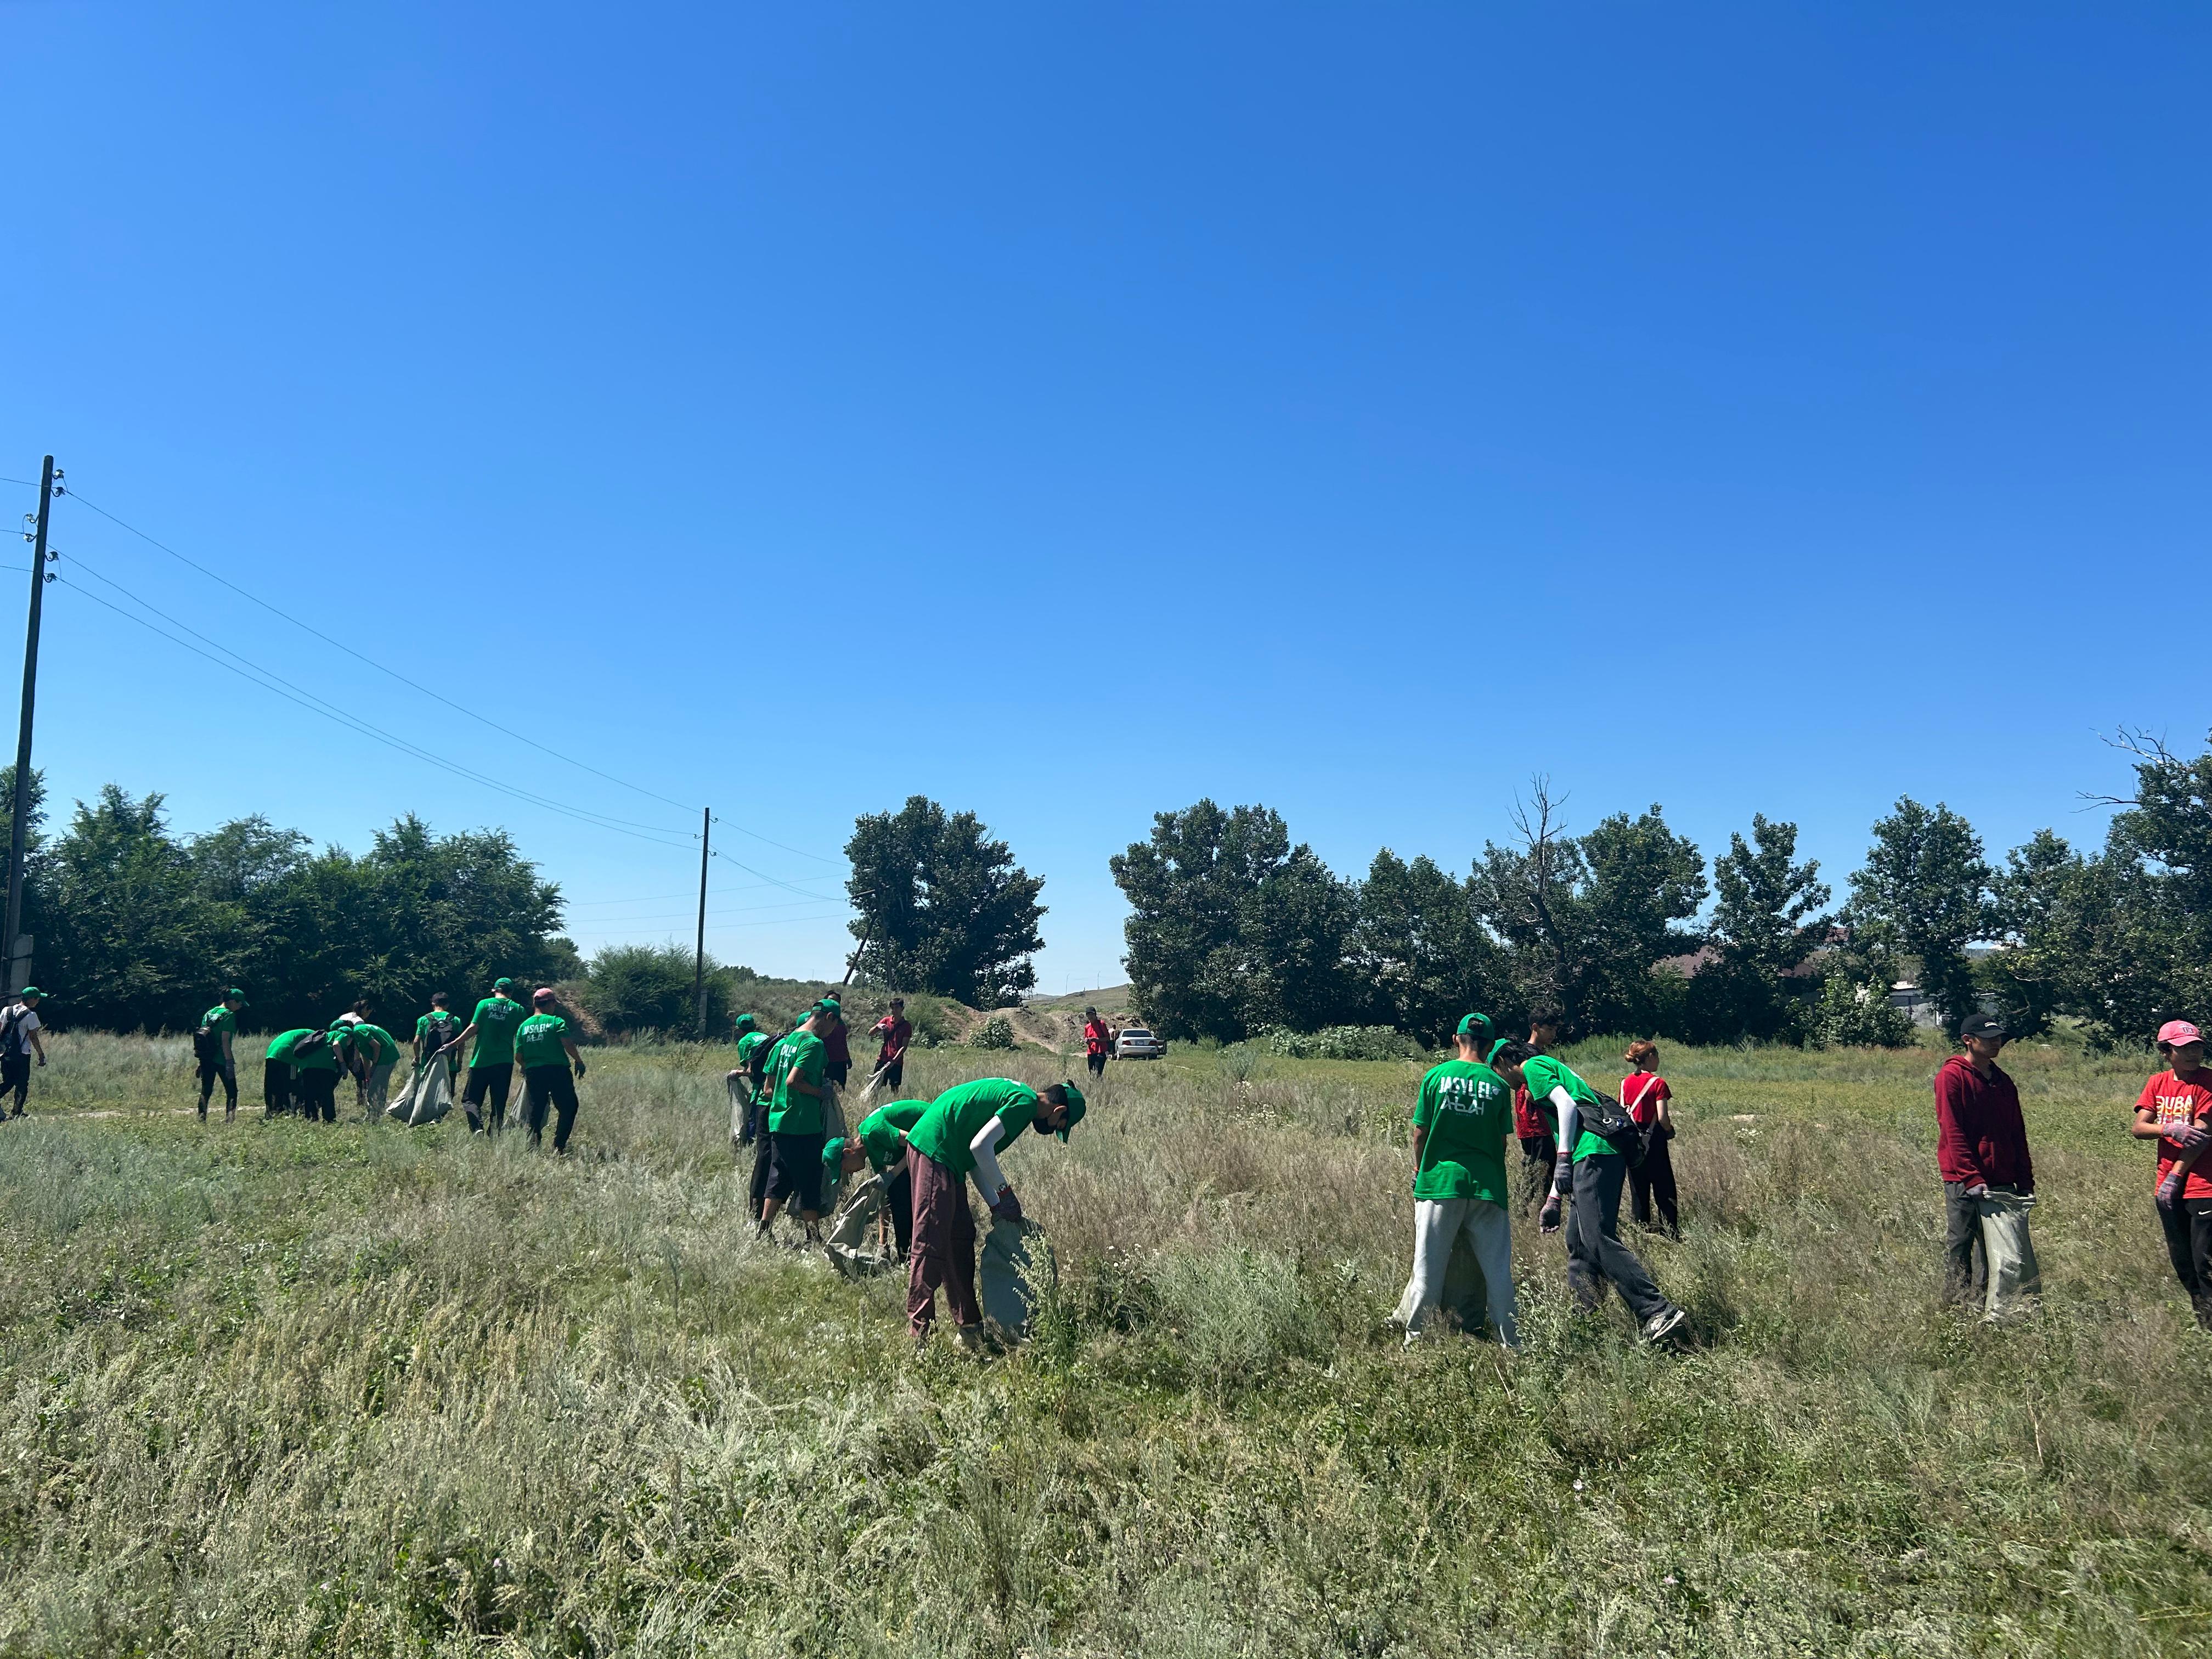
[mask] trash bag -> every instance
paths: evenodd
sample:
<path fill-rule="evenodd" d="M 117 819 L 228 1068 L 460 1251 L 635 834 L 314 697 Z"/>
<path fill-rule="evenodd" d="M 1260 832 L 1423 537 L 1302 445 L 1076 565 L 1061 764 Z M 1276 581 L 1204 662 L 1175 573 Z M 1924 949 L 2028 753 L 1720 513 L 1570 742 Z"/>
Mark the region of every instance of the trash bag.
<path fill-rule="evenodd" d="M 1056 1265 L 1041 1226 L 1025 1218 L 1020 1222 L 995 1219 L 981 1249 L 978 1267 L 979 1300 L 986 1325 L 1004 1339 L 1018 1340 L 1028 1334 L 1040 1292 L 1056 1284 Z"/>
<path fill-rule="evenodd" d="M 877 1223 L 883 1208 L 884 1176 L 874 1174 L 855 1186 L 847 1196 L 833 1219 L 824 1242 L 833 1264 L 847 1277 L 863 1277 L 885 1271 L 890 1264 L 876 1246 Z"/>
<path fill-rule="evenodd" d="M 452 1109 L 451 1076 L 447 1065 L 435 1055 L 420 1066 L 384 1113 L 387 1119 L 411 1127 L 426 1126 L 441 1120 Z"/>
<path fill-rule="evenodd" d="M 1459 1330 L 1470 1333 L 1483 1331 L 1487 1321 L 1486 1278 L 1479 1258 L 1462 1233 L 1456 1237 L 1446 1268 L 1439 1308 Z"/>
<path fill-rule="evenodd" d="M 828 1138 L 842 1138 L 848 1135 L 839 1086 L 825 1079 L 823 1085 L 822 1111 L 824 1135 Z"/>

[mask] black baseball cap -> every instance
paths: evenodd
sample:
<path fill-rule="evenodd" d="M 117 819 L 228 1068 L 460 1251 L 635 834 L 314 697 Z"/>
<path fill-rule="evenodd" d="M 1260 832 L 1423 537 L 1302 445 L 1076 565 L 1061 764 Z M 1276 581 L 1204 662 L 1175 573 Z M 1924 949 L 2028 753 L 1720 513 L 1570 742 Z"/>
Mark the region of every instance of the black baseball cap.
<path fill-rule="evenodd" d="M 2008 1038 L 2010 1034 L 2002 1019 L 1986 1014 L 1975 1014 L 1962 1021 L 1958 1033 L 1961 1039 L 1972 1036 Z"/>

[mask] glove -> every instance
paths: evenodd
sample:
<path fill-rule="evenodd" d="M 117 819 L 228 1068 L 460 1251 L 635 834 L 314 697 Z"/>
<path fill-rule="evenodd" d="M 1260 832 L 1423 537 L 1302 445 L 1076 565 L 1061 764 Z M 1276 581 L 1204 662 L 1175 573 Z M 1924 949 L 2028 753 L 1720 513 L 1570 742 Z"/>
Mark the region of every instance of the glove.
<path fill-rule="evenodd" d="M 1018 1224 L 1024 1219 L 1023 1213 L 1018 1200 L 1010 1186 L 1002 1186 L 996 1199 L 991 1206 L 991 1212 L 996 1219 Z"/>
<path fill-rule="evenodd" d="M 2193 1152 L 2212 1142 L 2212 1130 L 2202 1123 L 2192 1121 L 2179 1133 L 2171 1138 L 2184 1154 Z"/>
<path fill-rule="evenodd" d="M 1570 1152 L 1563 1149 L 1558 1156 L 1554 1169 L 1553 1192 L 1555 1195 L 1562 1194 L 1571 1189 L 1572 1179 L 1572 1159 Z"/>
<path fill-rule="evenodd" d="M 586 1064 L 582 1060 L 579 1059 L 574 1062 L 574 1075 L 580 1079 L 585 1076 L 586 1069 Z"/>
<path fill-rule="evenodd" d="M 2179 1200 L 2187 1171 L 2176 1166 L 2160 1184 L 2155 1194 L 2156 1206 L 2162 1212 L 2172 1213 Z"/>
<path fill-rule="evenodd" d="M 1969 1199 L 1985 1200 L 1990 1196 L 1990 1189 L 1986 1182 L 1977 1182 L 1966 1187 L 1963 1194 Z"/>
<path fill-rule="evenodd" d="M 1540 1231 L 1548 1234 L 1559 1231 L 1561 1224 L 1561 1198 L 1555 1193 L 1546 1200 L 1540 1212 L 1539 1220 Z"/>

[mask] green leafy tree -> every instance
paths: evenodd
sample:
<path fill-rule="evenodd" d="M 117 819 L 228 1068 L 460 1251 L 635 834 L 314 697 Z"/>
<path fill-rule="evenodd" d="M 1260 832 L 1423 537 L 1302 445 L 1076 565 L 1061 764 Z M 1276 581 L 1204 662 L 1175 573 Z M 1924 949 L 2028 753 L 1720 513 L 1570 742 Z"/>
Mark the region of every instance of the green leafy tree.
<path fill-rule="evenodd" d="M 1407 863 L 1387 848 L 1378 852 L 1354 897 L 1355 919 L 1347 950 L 1351 984 L 1364 990 L 1370 1018 L 1433 1047 L 1443 1043 L 1464 1013 L 1480 1009 L 1502 1022 L 1500 1029 L 1523 1012 L 1511 987 L 1502 951 L 1475 915 L 1469 884 L 1452 878 L 1425 854 Z"/>
<path fill-rule="evenodd" d="M 34 951 L 42 951 L 48 939 L 50 909 L 47 900 L 52 881 L 48 846 L 45 833 L 46 792 L 44 774 L 34 769 L 30 775 L 30 793 L 21 931 L 34 939 Z M 10 763 L 0 767 L 0 860 L 6 856 L 7 840 L 11 836 L 14 804 L 15 766 Z M 3 972 L 8 948 L 0 942 L 0 972 Z M 4 895 L 5 868 L 0 864 L 0 895 Z M 33 980 L 37 973 L 34 957 Z"/>
<path fill-rule="evenodd" d="M 92 805 L 78 802 L 69 830 L 54 843 L 48 876 L 52 888 L 51 943 L 41 946 L 42 973 L 70 1020 L 122 1029 L 179 1028 L 185 1017 L 178 1012 L 207 986 L 202 963 L 218 928 L 214 906 L 202 893 L 188 849 L 169 832 L 161 793 L 134 799 L 111 783 Z"/>
<path fill-rule="evenodd" d="M 1850 876 L 1851 896 L 1844 913 L 1855 931 L 1873 947 L 1913 962 L 1922 989 L 1951 1027 L 1978 1006 L 1967 944 L 1991 934 L 1997 926 L 1990 893 L 1995 876 L 1984 860 L 1982 843 L 1966 819 L 1940 803 L 1931 810 L 1904 796 L 1889 816 L 1875 823 L 1865 866 Z"/>
<path fill-rule="evenodd" d="M 2102 884 L 2089 879 L 2083 859 L 2054 830 L 2039 830 L 2026 846 L 2012 849 L 1993 884 L 1997 950 L 1975 966 L 1977 986 L 1990 995 L 2014 1036 L 2032 1036 L 2044 1031 L 2069 1001 L 2084 1000 L 2079 971 L 2077 909 L 2087 900 L 2094 908 L 2110 904 Z"/>
<path fill-rule="evenodd" d="M 1353 895 L 1304 843 L 1292 847 L 1283 818 L 1261 805 L 1221 809 L 1208 799 L 1185 810 L 1156 814 L 1151 836 L 1109 860 L 1109 867 L 1133 913 L 1125 924 L 1128 968 L 1139 1012 L 1165 1036 L 1238 1041 L 1255 1031 L 1278 1025 L 1306 1031 L 1334 1023 L 1346 1000 L 1343 957 L 1354 921 Z"/>
<path fill-rule="evenodd" d="M 1043 944 L 1036 925 L 1046 911 L 1036 901 L 1044 882 L 1015 865 L 1007 842 L 993 840 L 973 812 L 947 813 L 940 805 L 916 794 L 897 812 L 860 817 L 845 850 L 854 872 L 847 886 L 857 915 L 849 929 L 861 941 L 855 964 L 869 982 L 899 990 L 924 990 L 981 1006 L 1007 1006 L 1036 984 L 1031 957 Z"/>
<path fill-rule="evenodd" d="M 1675 927 L 1696 915 L 1708 892 L 1702 856 L 1692 842 L 1671 831 L 1656 804 L 1635 818 L 1616 813 L 1581 839 L 1567 838 L 1546 780 L 1537 779 L 1528 805 L 1516 808 L 1517 848 L 1487 844 L 1470 882 L 1475 911 L 1511 949 L 1514 976 L 1523 1004 L 1555 1004 L 1573 1030 L 1656 1030 L 1675 993 L 1655 971 L 1663 959 L 1693 951 L 1697 941 Z"/>
<path fill-rule="evenodd" d="M 1797 1040 L 1806 1035 L 1810 1000 L 1819 994 L 1820 980 L 1800 970 L 1826 936 L 1829 919 L 1821 911 L 1832 896 L 1815 860 L 1795 861 L 1797 825 L 1770 821 L 1754 813 L 1751 842 L 1732 832 L 1729 851 L 1714 860 L 1715 906 L 1705 934 L 1711 958 L 1691 982 L 1686 994 L 1687 1033 L 1700 1042 Z"/>
<path fill-rule="evenodd" d="M 636 945 L 605 947 L 592 957 L 584 991 L 587 1007 L 604 1029 L 611 1035 L 631 1036 L 648 1033 L 687 1038 L 696 1031 L 697 1011 L 694 995 L 695 954 L 679 945 Z M 730 970 L 708 959 L 705 980 L 709 1033 L 726 1034 L 732 1010 L 732 977 Z"/>

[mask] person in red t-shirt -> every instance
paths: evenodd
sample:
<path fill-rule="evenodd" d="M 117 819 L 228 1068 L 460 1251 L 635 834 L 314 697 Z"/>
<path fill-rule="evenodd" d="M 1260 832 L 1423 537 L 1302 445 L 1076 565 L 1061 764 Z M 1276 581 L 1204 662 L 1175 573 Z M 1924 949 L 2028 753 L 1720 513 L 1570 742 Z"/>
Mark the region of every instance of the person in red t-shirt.
<path fill-rule="evenodd" d="M 1541 1205 L 1550 1192 L 1554 1180 L 1557 1152 L 1555 1123 L 1536 1103 L 1532 1102 L 1525 1085 L 1516 1085 L 1514 1092 L 1514 1129 L 1524 1155 L 1516 1194 L 1523 1208 Z M 1537 1054 L 1548 1054 L 1558 1044 L 1564 1022 L 1563 1015 L 1550 1007 L 1540 1007 L 1531 1013 L 1528 1046 Z"/>
<path fill-rule="evenodd" d="M 1094 1077 L 1101 1077 L 1108 1059 L 1111 1057 L 1116 1034 L 1094 1007 L 1085 1007 L 1083 1032 L 1089 1073 Z"/>
<path fill-rule="evenodd" d="M 905 1018 L 903 998 L 893 998 L 889 1006 L 890 1012 L 875 1024 L 871 1033 L 880 1039 L 878 1056 L 872 1082 L 890 1090 L 895 1098 L 902 1084 L 903 1058 L 912 1037 L 912 1024 Z"/>
<path fill-rule="evenodd" d="M 2189 1295 L 2199 1327 L 2212 1330 L 2212 1179 L 2201 1172 L 2212 1160 L 2202 1155 L 2212 1143 L 2212 1071 L 2203 1067 L 2205 1042 L 2197 1027 L 2185 1020 L 2166 1022 L 2157 1035 L 2157 1048 L 2169 1068 L 2148 1079 L 2137 1100 L 2133 1135 L 2157 1140 L 2155 1200 L 2175 1273 Z"/>
<path fill-rule="evenodd" d="M 1668 1104 L 1671 1098 L 1671 1088 L 1657 1073 L 1657 1049 L 1653 1042 L 1641 1039 L 1632 1043 L 1623 1056 L 1632 1070 L 1621 1082 L 1620 1102 L 1644 1132 L 1645 1151 L 1643 1164 L 1628 1171 L 1632 1218 L 1638 1225 L 1652 1226 L 1656 1205 L 1660 1229 L 1679 1241 L 1680 1231 L 1677 1188 L 1668 1146 L 1675 1131 Z"/>

